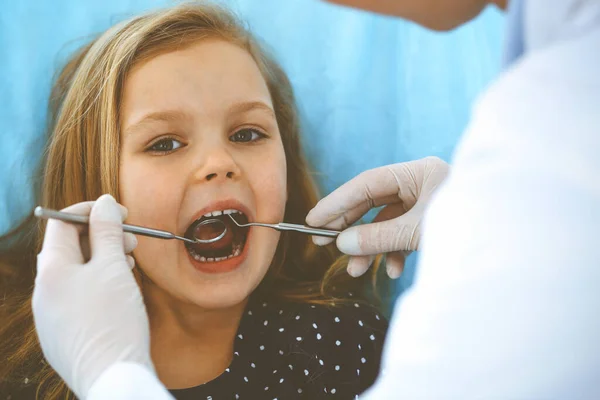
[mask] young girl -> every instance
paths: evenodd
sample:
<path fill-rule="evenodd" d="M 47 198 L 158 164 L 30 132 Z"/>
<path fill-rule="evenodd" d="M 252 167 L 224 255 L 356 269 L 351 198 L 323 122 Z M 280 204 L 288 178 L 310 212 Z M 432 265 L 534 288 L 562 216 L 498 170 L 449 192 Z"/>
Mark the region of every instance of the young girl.
<path fill-rule="evenodd" d="M 127 222 L 193 236 L 205 218 L 219 218 L 227 225 L 228 235 L 216 244 L 187 246 L 180 242 L 138 237 L 134 269 L 143 293 L 151 324 L 151 354 L 159 378 L 178 399 L 281 399 L 333 397 L 351 400 L 371 385 L 378 373 L 380 356 L 387 323 L 368 303 L 365 279 L 351 280 L 333 248 L 317 249 L 307 237 L 262 228 L 238 229 L 228 215 L 242 221 L 301 223 L 318 198 L 301 149 L 299 123 L 291 85 L 280 67 L 230 13 L 210 5 L 184 5 L 135 18 L 112 28 L 82 50 L 64 67 L 51 95 L 51 128 L 43 171 L 40 204 L 56 210 L 109 193 L 130 210 Z M 29 299 L 36 258 L 43 235 L 43 226 L 29 219 L 4 240 L 2 263 L 4 299 L 0 339 L 1 353 L 0 380 L 11 398 L 64 398 L 72 394 L 45 362 L 35 337 Z"/>

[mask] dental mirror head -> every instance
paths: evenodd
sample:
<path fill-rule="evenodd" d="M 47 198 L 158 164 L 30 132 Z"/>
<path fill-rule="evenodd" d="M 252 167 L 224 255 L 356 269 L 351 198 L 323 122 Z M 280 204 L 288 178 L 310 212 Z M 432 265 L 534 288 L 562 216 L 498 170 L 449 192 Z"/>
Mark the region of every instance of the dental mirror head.
<path fill-rule="evenodd" d="M 194 229 L 193 238 L 197 243 L 204 244 L 209 244 L 214 243 L 222 239 L 227 233 L 228 229 L 225 223 L 219 219 L 213 219 L 207 219 L 198 223 Z M 206 231 L 208 237 L 215 236 L 211 238 L 207 239 L 202 239 L 198 236 L 205 236 L 200 234 L 204 232 Z M 216 236 L 213 235 L 218 232 L 222 232 Z"/>

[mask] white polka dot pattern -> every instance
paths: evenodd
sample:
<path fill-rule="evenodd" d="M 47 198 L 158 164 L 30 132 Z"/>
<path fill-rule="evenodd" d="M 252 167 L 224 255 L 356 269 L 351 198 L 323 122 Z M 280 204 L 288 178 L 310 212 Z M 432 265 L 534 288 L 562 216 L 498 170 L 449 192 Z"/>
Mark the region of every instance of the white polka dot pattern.
<path fill-rule="evenodd" d="M 207 399 L 215 400 L 232 399 L 317 399 L 326 398 L 353 399 L 371 385 L 377 376 L 387 321 L 371 307 L 358 301 L 358 297 L 354 295 L 353 302 L 347 305 L 340 303 L 334 307 L 330 307 L 291 303 L 250 300 L 235 338 L 233 361 L 223 374 L 212 381 L 189 389 L 170 390 L 176 399 L 186 400 Z"/>

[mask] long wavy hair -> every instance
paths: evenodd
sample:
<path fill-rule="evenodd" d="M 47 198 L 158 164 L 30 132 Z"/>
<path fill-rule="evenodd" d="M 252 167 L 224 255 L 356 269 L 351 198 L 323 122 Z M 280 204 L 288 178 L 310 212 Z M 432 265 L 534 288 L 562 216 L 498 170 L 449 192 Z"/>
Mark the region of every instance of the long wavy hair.
<path fill-rule="evenodd" d="M 288 201 L 285 212 L 285 221 L 301 223 L 318 199 L 318 192 L 302 149 L 299 117 L 291 84 L 283 70 L 234 15 L 219 6 L 201 3 L 180 5 L 139 16 L 114 26 L 75 54 L 62 69 L 54 84 L 49 103 L 49 118 L 47 144 L 37 176 L 33 182 L 38 203 L 53 209 L 61 209 L 74 203 L 97 199 L 101 194 L 110 193 L 118 200 L 120 135 L 119 128 L 119 112 L 124 82 L 132 67 L 157 55 L 185 47 L 207 38 L 224 40 L 245 49 L 254 59 L 268 85 L 284 147 L 287 163 Z M 61 379 L 44 360 L 36 335 L 31 310 L 31 297 L 35 275 L 36 257 L 40 250 L 45 226 L 30 216 L 16 228 L 0 239 L 0 383 L 16 383 L 28 380 L 37 386 L 37 396 L 46 399 L 69 398 L 73 395 Z M 353 291 L 354 296 L 373 303 L 376 268 L 360 279 L 349 278 L 345 270 L 347 262 L 332 245 L 322 248 L 314 246 L 308 237 L 283 233 L 268 273 L 257 289 L 262 295 L 278 300 L 318 303 L 332 306 L 345 301 L 348 292 Z"/>

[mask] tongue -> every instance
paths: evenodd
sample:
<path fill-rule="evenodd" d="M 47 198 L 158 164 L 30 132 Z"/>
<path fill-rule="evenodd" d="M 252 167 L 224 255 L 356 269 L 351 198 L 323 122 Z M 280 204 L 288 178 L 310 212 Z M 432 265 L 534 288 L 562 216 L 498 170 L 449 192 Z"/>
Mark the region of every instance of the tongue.
<path fill-rule="evenodd" d="M 234 236 L 232 227 L 228 221 L 223 221 L 227 227 L 227 231 L 223 238 L 213 243 L 202 243 L 194 244 L 193 246 L 197 251 L 216 250 L 222 249 L 232 245 L 232 243 Z M 194 231 L 194 237 L 201 240 L 207 240 L 212 239 L 218 236 L 222 233 L 223 225 L 215 223 L 213 224 L 198 225 Z"/>

